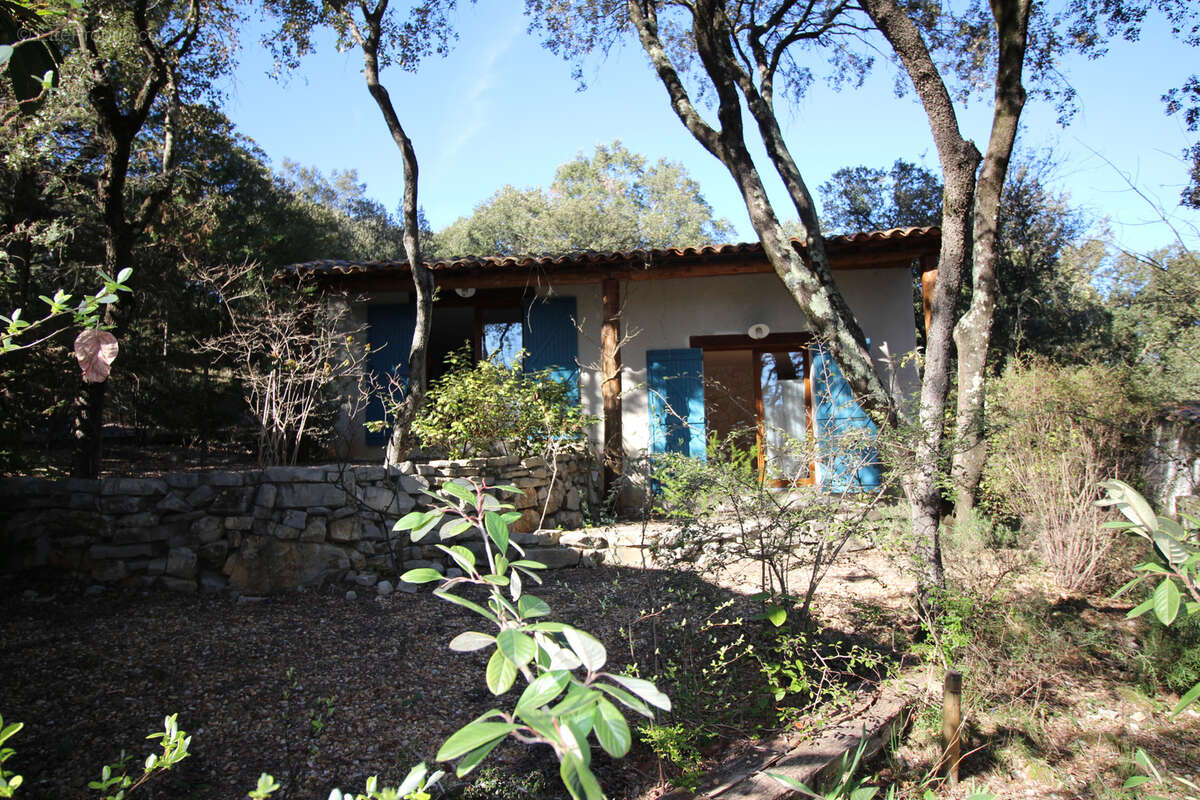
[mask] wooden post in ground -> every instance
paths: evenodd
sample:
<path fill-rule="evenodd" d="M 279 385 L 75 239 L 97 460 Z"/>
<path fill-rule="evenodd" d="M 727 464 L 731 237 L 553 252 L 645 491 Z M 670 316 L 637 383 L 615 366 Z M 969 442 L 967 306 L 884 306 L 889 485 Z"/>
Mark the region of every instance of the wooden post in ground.
<path fill-rule="evenodd" d="M 961 739 L 962 717 L 961 709 L 962 673 L 955 670 L 947 670 L 944 681 L 943 706 L 943 738 L 944 752 L 943 761 L 949 786 L 957 786 L 958 780 L 959 763 L 961 756 Z"/>

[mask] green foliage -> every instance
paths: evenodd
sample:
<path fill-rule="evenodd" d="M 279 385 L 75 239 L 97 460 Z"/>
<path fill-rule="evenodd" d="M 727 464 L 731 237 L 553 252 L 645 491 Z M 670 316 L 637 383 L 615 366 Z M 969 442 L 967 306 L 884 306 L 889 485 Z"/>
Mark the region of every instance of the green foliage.
<path fill-rule="evenodd" d="M 36 346 L 58 332 L 53 331 L 38 339 L 38 334 L 50 323 L 62 316 L 70 315 L 75 326 L 84 329 L 99 329 L 106 330 L 112 326 L 101 324 L 100 316 L 103 309 L 118 302 L 120 292 L 130 292 L 127 282 L 134 271 L 130 268 L 124 268 L 113 278 L 101 272 L 104 286 L 94 294 L 84 294 L 77 304 L 72 304 L 72 295 L 58 288 L 53 297 L 40 296 L 40 300 L 48 307 L 40 318 L 29 320 L 22 318 L 22 308 L 15 308 L 8 316 L 0 315 L 0 322 L 5 326 L 0 332 L 0 355 L 17 350 Z"/>
<path fill-rule="evenodd" d="M 23 781 L 23 777 L 10 772 L 4 769 L 4 764 L 15 752 L 12 748 L 5 745 L 6 741 L 23 728 L 23 723 L 11 723 L 5 727 L 2 716 L 0 716 L 0 798 L 12 798 L 15 790 L 20 787 Z"/>
<path fill-rule="evenodd" d="M 682 165 L 664 160 L 647 167 L 645 158 L 629 151 L 619 141 L 609 145 L 598 145 L 591 159 L 582 155 L 560 167 L 549 190 L 506 187 L 475 208 L 471 217 L 459 219 L 437 234 L 435 248 L 441 257 L 511 255 L 588 250 L 623 250 L 696 245 L 724 241 L 734 232 L 727 220 L 716 220 L 699 187 Z"/>
<path fill-rule="evenodd" d="M 914 654 L 924 661 L 935 661 L 945 669 L 960 669 L 965 652 L 973 640 L 974 626 L 982 612 L 975 598 L 969 595 L 960 595 L 944 590 L 935 590 L 931 597 L 930 608 L 937 610 L 933 618 L 922 614 L 921 625 L 925 638 L 912 648 Z"/>
<path fill-rule="evenodd" d="M 251 790 L 247 795 L 253 800 L 263 800 L 282 787 L 269 773 L 261 773 L 255 789 Z"/>
<path fill-rule="evenodd" d="M 524 457 L 586 446 L 587 428 L 591 421 L 572 400 L 570 387 L 546 373 L 525 373 L 519 364 L 508 366 L 488 358 L 473 364 L 469 351 L 459 350 L 446 356 L 447 372 L 431 384 L 424 406 L 412 425 L 412 430 L 426 447 L 444 451 L 450 459 L 500 452 Z"/>
<path fill-rule="evenodd" d="M 696 789 L 703 774 L 704 758 L 698 747 L 707 738 L 697 728 L 681 723 L 669 724 L 660 724 L 651 722 L 640 725 L 637 729 L 641 741 L 651 748 L 657 758 L 673 766 L 677 774 L 671 776 L 670 781 L 673 785 L 690 790 Z"/>
<path fill-rule="evenodd" d="M 146 738 L 160 740 L 163 751 L 161 755 L 151 754 L 145 758 L 142 775 L 136 779 L 128 774 L 128 767 L 131 757 L 122 752 L 117 762 L 103 767 L 100 780 L 88 782 L 88 788 L 101 791 L 103 800 L 122 800 L 156 775 L 169 770 L 192 753 L 187 752 L 192 738 L 178 728 L 177 715 L 170 715 L 164 719 L 164 731 L 151 734 Z"/>
<path fill-rule="evenodd" d="M 671 700 L 648 680 L 602 671 L 608 654 L 600 640 L 575 627 L 543 619 L 552 612 L 546 601 L 524 592 L 524 581 L 540 582 L 542 564 L 523 558 L 524 550 L 509 537 L 508 525 L 520 516 L 510 505 L 502 504 L 485 490 L 520 493 L 520 488 L 451 481 L 444 484 L 431 511 L 409 513 L 395 524 L 394 530 L 407 531 L 415 544 L 441 525 L 439 537 L 443 542 L 474 529 L 481 537 L 483 563 L 472 550 L 460 545 L 435 545 L 463 571 L 460 577 L 445 579 L 432 569 L 413 569 L 400 576 L 402 581 L 419 584 L 442 581 L 433 594 L 476 613 L 496 627 L 496 634 L 467 631 L 451 640 L 450 649 L 459 652 L 492 651 L 485 672 L 486 687 L 496 697 L 508 694 L 521 676 L 525 684 L 511 712 L 494 707 L 450 736 L 437 752 L 438 761 L 458 760 L 457 776 L 467 775 L 495 748 L 510 736 L 526 744 L 541 743 L 551 745 L 560 764 L 560 776 L 574 800 L 598 800 L 604 795 L 591 769 L 590 735 L 614 759 L 626 755 L 632 743 L 629 727 L 616 703 L 652 719 L 651 706 L 670 712 Z M 489 597 L 484 605 L 455 592 L 460 586 L 479 586 Z"/>
<path fill-rule="evenodd" d="M 827 714 L 848 704 L 855 693 L 850 687 L 867 675 L 879 676 L 886 672 L 885 658 L 878 652 L 857 644 L 848 644 L 842 640 L 826 641 L 817 633 L 804 631 L 778 633 L 767 648 L 760 647 L 755 650 L 755 656 L 776 702 L 781 722 L 796 722 L 820 709 Z"/>
<path fill-rule="evenodd" d="M 840 168 L 819 189 L 822 203 L 823 223 L 830 233 L 845 234 L 905 227 L 937 226 L 941 224 L 942 183 L 938 176 L 929 170 L 899 158 L 888 171 L 864 166 Z"/>
<path fill-rule="evenodd" d="M 1112 312 L 1116 354 L 1134 369 L 1135 377 L 1152 396 L 1179 402 L 1190 402 L 1200 395 L 1200 255 L 1188 248 L 1179 245 L 1145 255 L 1120 254 L 1104 275 L 1105 301 Z"/>
<path fill-rule="evenodd" d="M 1099 483 L 1106 474 L 1131 475 L 1140 472 L 1142 427 L 1149 418 L 1147 405 L 1129 392 L 1129 371 L 1103 366 L 1057 367 L 1042 359 L 1011 361 L 1003 374 L 989 383 L 987 440 L 990 455 L 983 475 L 983 506 L 995 517 L 1019 520 L 1024 533 L 1033 537 L 1037 550 L 1062 587 L 1070 591 L 1086 590 L 1105 574 L 1104 563 L 1114 541 L 1110 532 L 1100 527 L 1104 513 L 1091 503 L 1100 497 Z"/>
<path fill-rule="evenodd" d="M 334 714 L 336 697 L 331 696 L 322 696 L 317 698 L 315 707 L 310 710 L 308 722 L 311 736 L 315 738 L 323 735 Z"/>
<path fill-rule="evenodd" d="M 654 546 L 655 558 L 684 569 L 717 569 L 744 558 L 761 564 L 761 599 L 769 601 L 763 613 L 781 622 L 781 613 L 793 608 L 805 619 L 816 589 L 852 535 L 867 531 L 867 518 L 885 492 L 886 482 L 875 490 L 834 495 L 813 486 L 800 483 L 817 456 L 815 442 L 786 438 L 767 460 L 743 444 L 749 438 L 746 431 L 736 431 L 723 438 L 710 434 L 705 461 L 678 454 L 655 454 L 651 466 L 651 477 L 658 490 L 654 510 L 669 517 L 678 526 L 658 539 Z M 838 448 L 850 471 L 870 452 L 856 436 L 848 434 L 821 445 L 820 459 L 835 459 L 834 447 Z M 801 591 L 794 591 L 793 581 L 798 573 L 806 578 Z"/>
<path fill-rule="evenodd" d="M 857 774 L 869 740 L 864 728 L 857 747 L 852 755 L 850 751 L 844 753 L 838 767 L 837 775 L 831 788 L 822 795 L 792 777 L 776 772 L 765 773 L 778 782 L 806 796 L 823 800 L 872 800 L 878 791 L 878 787 L 867 787 L 862 785 L 865 779 Z"/>
<path fill-rule="evenodd" d="M 461 796 L 462 800 L 537 800 L 544 797 L 547 789 L 544 776 L 539 772 L 531 772 L 521 776 L 512 775 L 490 767 L 480 769 L 474 780 L 464 788 Z"/>
<path fill-rule="evenodd" d="M 1148 689 L 1156 689 L 1160 686 L 1181 695 L 1194 685 L 1200 683 L 1200 615 L 1184 615 L 1179 617 L 1170 625 L 1163 625 L 1155 616 L 1151 620 L 1151 625 L 1142 639 L 1142 670 Z"/>
<path fill-rule="evenodd" d="M 379 787 L 377 776 L 372 776 L 367 779 L 364 792 L 356 794 L 344 793 L 335 788 L 330 793 L 328 800 L 432 800 L 430 790 L 445 774 L 439 770 L 430 773 L 424 762 L 413 767 L 398 787 Z"/>
<path fill-rule="evenodd" d="M 1152 547 L 1152 559 L 1134 567 L 1141 574 L 1123 586 L 1117 594 L 1124 593 L 1145 582 L 1157 582 L 1149 598 L 1133 608 L 1127 616 L 1134 618 L 1151 611 L 1163 625 L 1171 626 L 1182 612 L 1188 616 L 1200 615 L 1200 522 L 1185 517 L 1186 526 L 1170 518 L 1155 514 L 1144 498 L 1128 484 L 1118 480 L 1111 480 L 1102 484 L 1108 496 L 1096 504 L 1102 506 L 1112 506 L 1126 518 L 1126 522 L 1115 522 L 1107 524 L 1146 540 Z M 1172 713 L 1176 715 L 1200 698 L 1200 681 L 1185 692 Z"/>

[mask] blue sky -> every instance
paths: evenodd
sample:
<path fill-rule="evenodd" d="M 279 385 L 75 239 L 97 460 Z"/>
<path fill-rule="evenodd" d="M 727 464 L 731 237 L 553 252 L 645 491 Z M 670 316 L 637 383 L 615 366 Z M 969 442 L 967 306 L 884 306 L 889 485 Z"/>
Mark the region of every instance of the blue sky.
<path fill-rule="evenodd" d="M 732 221 L 743 241 L 754 238 L 741 200 L 724 168 L 691 138 L 668 107 L 665 93 L 639 49 L 629 46 L 585 67 L 586 91 L 579 91 L 569 65 L 544 50 L 526 33 L 519 0 L 486 0 L 458 11 L 459 40 L 447 58 L 429 58 L 415 75 L 392 69 L 382 75 L 417 151 L 420 164 L 420 202 L 435 229 L 444 227 L 507 184 L 524 187 L 548 185 L 558 164 L 616 139 L 652 160 L 664 157 L 685 164 L 718 214 Z M 1117 244 L 1142 252 L 1169 243 L 1171 235 L 1146 202 L 1131 192 L 1116 170 L 1125 173 L 1173 214 L 1184 228 L 1198 216 L 1174 207 L 1186 173 L 1179 155 L 1190 139 L 1179 117 L 1165 117 L 1159 96 L 1194 72 L 1195 52 L 1173 40 L 1165 29 L 1152 25 L 1138 44 L 1114 43 L 1108 56 L 1098 61 L 1067 59 L 1062 70 L 1079 93 L 1079 112 L 1067 129 L 1056 125 L 1057 110 L 1033 101 L 1023 117 L 1022 142 L 1028 148 L 1053 147 L 1062 160 L 1057 185 L 1097 218 L 1107 218 Z M 337 53 L 330 45 L 304 61 L 299 71 L 283 82 L 269 78 L 270 60 L 248 29 L 241 65 L 228 92 L 226 111 L 243 133 L 256 141 L 278 166 L 285 157 L 325 171 L 355 169 L 372 195 L 394 210 L 402 192 L 401 161 L 362 79 L 357 52 Z M 813 191 L 839 167 L 862 164 L 884 168 L 900 157 L 937 169 L 936 155 L 924 115 L 913 96 L 894 97 L 890 67 L 884 66 L 864 88 L 836 93 L 820 85 L 798 106 L 783 112 L 788 140 Z M 960 121 L 982 150 L 990 123 L 990 102 L 975 100 Z M 776 181 L 769 188 L 783 217 L 788 198 Z"/>

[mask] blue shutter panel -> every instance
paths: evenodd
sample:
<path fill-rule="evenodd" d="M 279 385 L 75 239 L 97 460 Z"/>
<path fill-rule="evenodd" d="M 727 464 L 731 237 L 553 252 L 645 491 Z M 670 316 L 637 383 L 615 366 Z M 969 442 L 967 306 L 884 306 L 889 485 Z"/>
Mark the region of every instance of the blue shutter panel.
<path fill-rule="evenodd" d="M 830 354 L 818 345 L 813 348 L 812 359 L 814 402 L 818 437 L 818 456 L 822 469 L 822 485 L 826 490 L 843 492 L 876 489 L 881 485 L 882 476 L 875 449 L 869 444 L 878 432 L 875 424 L 855 400 L 851 387 Z"/>
<path fill-rule="evenodd" d="M 370 348 L 368 367 L 376 376 L 385 392 L 389 385 L 389 378 L 393 377 L 406 387 L 409 374 L 408 364 L 415 322 L 415 307 L 408 304 L 381 304 L 367 306 L 367 338 Z M 366 421 L 385 420 L 384 399 L 377 393 L 369 403 L 366 413 Z M 368 431 L 366 435 L 367 445 L 385 445 L 390 434 L 386 429 L 378 433 Z"/>
<path fill-rule="evenodd" d="M 526 372 L 548 370 L 553 378 L 568 383 L 573 402 L 579 403 L 578 331 L 575 324 L 576 310 L 576 299 L 572 297 L 537 297 L 526 302 L 523 326 L 523 346 L 527 353 L 524 365 Z"/>
<path fill-rule="evenodd" d="M 647 351 L 647 378 L 649 390 L 649 420 L 651 453 L 679 453 L 703 460 L 706 456 L 706 441 L 703 378 L 703 358 L 701 349 L 673 349 Z"/>

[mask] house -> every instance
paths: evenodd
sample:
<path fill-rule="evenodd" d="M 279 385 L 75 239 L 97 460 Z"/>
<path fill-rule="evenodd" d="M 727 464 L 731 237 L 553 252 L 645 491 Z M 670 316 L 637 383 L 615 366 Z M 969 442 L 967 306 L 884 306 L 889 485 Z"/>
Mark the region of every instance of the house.
<path fill-rule="evenodd" d="M 437 377 L 446 353 L 469 344 L 475 354 L 505 357 L 524 347 L 527 369 L 549 368 L 575 388 L 586 412 L 602 420 L 594 438 L 613 468 L 653 453 L 680 452 L 703 457 L 707 432 L 725 433 L 739 426 L 756 426 L 768 451 L 774 446 L 770 431 L 818 441 L 840 427 L 870 425 L 834 364 L 812 336 L 801 312 L 767 261 L 759 243 L 617 252 L 581 252 L 556 255 L 451 259 L 430 263 L 439 290 L 432 324 L 429 356 L 431 377 Z M 913 266 L 919 263 L 927 309 L 941 233 L 938 228 L 909 228 L 833 237 L 826 240 L 837 282 L 878 357 L 907 354 L 916 347 Z M 411 279 L 405 262 L 350 262 L 325 260 L 292 265 L 291 271 L 352 297 L 352 317 L 368 325 L 372 369 L 404 377 L 415 312 L 410 297 Z M 796 478 L 836 488 L 878 480 L 871 465 L 844 466 L 819 457 L 811 464 L 796 465 Z M 369 457 L 384 439 L 364 433 L 353 449 L 356 456 Z M 917 373 L 910 367 L 898 377 L 906 388 L 916 389 Z"/>

